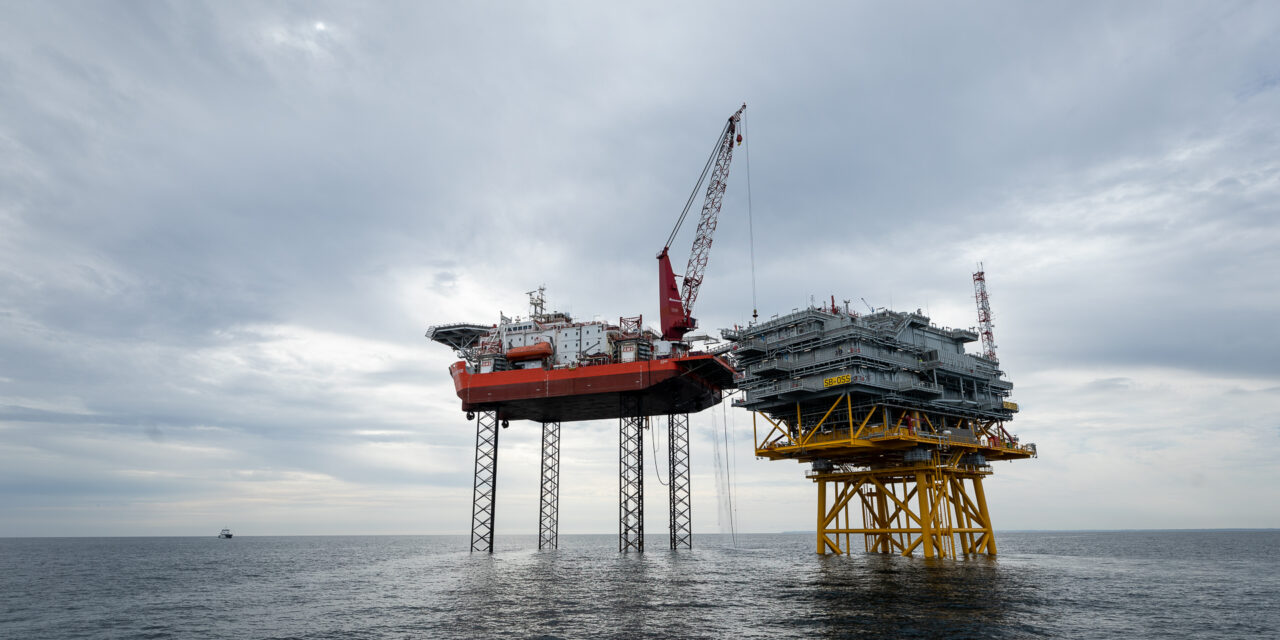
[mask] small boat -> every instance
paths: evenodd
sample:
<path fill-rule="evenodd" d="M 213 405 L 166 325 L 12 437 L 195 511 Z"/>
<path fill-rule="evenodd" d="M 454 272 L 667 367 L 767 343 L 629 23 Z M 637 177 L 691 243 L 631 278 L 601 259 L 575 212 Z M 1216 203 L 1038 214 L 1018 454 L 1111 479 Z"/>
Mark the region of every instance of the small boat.
<path fill-rule="evenodd" d="M 233 535 L 230 529 L 225 528 L 220 531 L 217 538 L 227 538 L 229 539 L 233 537 Z"/>
<path fill-rule="evenodd" d="M 543 341 L 527 346 L 514 347 L 506 350 L 505 355 L 508 360 L 512 362 L 532 360 L 536 360 L 553 356 L 553 348 L 550 342 Z"/>

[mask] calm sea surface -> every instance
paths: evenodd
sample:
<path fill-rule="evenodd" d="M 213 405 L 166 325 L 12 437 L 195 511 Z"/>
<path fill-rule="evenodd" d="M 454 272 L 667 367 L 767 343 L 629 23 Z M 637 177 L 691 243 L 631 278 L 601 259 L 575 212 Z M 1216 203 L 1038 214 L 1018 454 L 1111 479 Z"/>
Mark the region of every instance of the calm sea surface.
<path fill-rule="evenodd" d="M 1002 553 L 997 560 L 939 561 L 861 554 L 845 557 L 818 557 L 811 535 L 738 535 L 737 546 L 716 535 L 696 536 L 694 551 L 618 555 L 614 536 L 562 536 L 560 551 L 537 552 L 535 537 L 501 537 L 495 555 L 467 553 L 465 537 L 309 537 L 0 539 L 0 638 L 175 638 L 760 637 L 880 637 L 1280 638 L 1280 531 L 1213 532 L 1004 532 L 997 537 Z M 651 535 L 650 546 L 665 545 L 665 536 Z"/>

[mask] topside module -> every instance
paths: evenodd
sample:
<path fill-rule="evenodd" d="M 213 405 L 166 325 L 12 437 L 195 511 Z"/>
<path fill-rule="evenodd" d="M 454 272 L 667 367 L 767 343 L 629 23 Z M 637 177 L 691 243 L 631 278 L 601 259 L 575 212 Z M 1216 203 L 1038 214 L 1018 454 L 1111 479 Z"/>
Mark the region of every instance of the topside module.
<path fill-rule="evenodd" d="M 770 460 L 793 460 L 811 464 L 809 476 L 818 486 L 816 531 L 817 553 L 851 553 L 853 536 L 862 536 L 866 551 L 910 555 L 919 548 L 925 557 L 996 553 L 996 542 L 981 480 L 992 473 L 990 461 L 1035 458 L 1036 445 L 1022 443 L 1004 428 L 1019 407 L 1008 399 L 1014 384 L 1005 379 L 994 356 L 994 344 L 982 355 L 966 354 L 964 344 L 979 341 L 978 331 L 937 327 L 924 314 L 877 310 L 864 316 L 835 306 L 828 307 L 812 307 L 745 328 L 726 329 L 721 334 L 732 342 L 731 358 L 739 372 L 738 386 L 745 394 L 733 404 L 754 411 L 764 424 L 754 421 L 756 455 Z M 860 508 L 861 520 L 851 520 L 851 510 Z M 974 282 L 986 285 L 980 268 Z M 990 334 L 989 306 L 984 327 Z"/>

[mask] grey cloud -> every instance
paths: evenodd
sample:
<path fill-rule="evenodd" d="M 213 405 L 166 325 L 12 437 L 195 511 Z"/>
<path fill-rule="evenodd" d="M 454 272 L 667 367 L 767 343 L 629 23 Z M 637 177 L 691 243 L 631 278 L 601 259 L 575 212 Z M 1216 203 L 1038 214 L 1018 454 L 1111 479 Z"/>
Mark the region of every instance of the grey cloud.
<path fill-rule="evenodd" d="M 1140 394 L 1148 381 L 1112 369 L 1164 367 L 1196 375 L 1253 377 L 1275 387 L 1280 348 L 1265 331 L 1277 318 L 1277 141 L 1277 10 L 1264 4 L 1186 6 L 1092 3 L 872 7 L 841 4 L 653 6 L 624 11 L 590 4 L 557 7 L 280 5 L 222 2 L 9 6 L 0 31 L 0 366 L 0 426 L 9 444 L 51 454 L 68 473 L 83 467 L 83 480 L 48 484 L 47 501 L 139 461 L 126 452 L 131 445 L 227 449 L 230 460 L 201 459 L 209 474 L 225 468 L 307 470 L 362 485 L 371 496 L 385 483 L 463 490 L 469 481 L 457 471 L 386 469 L 349 451 L 370 439 L 467 458 L 470 438 L 443 368 L 450 357 L 421 337 L 427 324 L 525 312 L 521 292 L 546 283 L 553 303 L 583 316 L 656 315 L 655 256 L 726 116 L 745 99 L 748 146 L 739 148 L 697 316 L 708 330 L 748 320 L 752 307 L 746 192 L 748 152 L 758 308 L 765 317 L 829 296 L 901 308 L 930 307 L 942 325 L 973 325 L 970 274 L 975 260 L 986 259 L 1002 357 L 1015 378 L 1063 370 L 1104 372 L 1086 390 L 1114 393 L 1127 375 Z M 10 475 L 3 510 L 45 476 Z M 119 446 L 95 466 L 82 445 L 99 437 Z M 203 496 L 199 483 L 177 483 L 170 496 Z M 678 261 L 688 251 L 691 227 L 672 247 Z M 484 317 L 459 317 L 463 309 L 491 309 Z M 146 490 L 124 481 L 118 495 Z"/>
<path fill-rule="evenodd" d="M 1130 378 L 1105 378 L 1103 379 L 1097 379 L 1083 386 L 1082 391 L 1088 392 L 1092 391 L 1099 392 L 1104 392 L 1123 391 L 1132 387 L 1134 383 Z"/>

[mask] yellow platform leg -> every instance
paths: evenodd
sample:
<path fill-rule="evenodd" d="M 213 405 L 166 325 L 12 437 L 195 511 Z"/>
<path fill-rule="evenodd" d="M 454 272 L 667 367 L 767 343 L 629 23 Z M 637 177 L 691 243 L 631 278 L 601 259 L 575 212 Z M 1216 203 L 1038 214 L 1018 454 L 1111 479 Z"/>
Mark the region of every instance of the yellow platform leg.
<path fill-rule="evenodd" d="M 982 478 L 987 472 L 936 463 L 908 467 L 850 472 L 817 473 L 812 478 L 818 486 L 817 553 L 847 554 L 851 552 L 850 536 L 860 534 L 864 536 L 864 547 L 868 552 L 913 555 L 918 548 L 924 558 L 953 558 L 974 554 L 996 555 L 996 547 L 993 529 L 982 486 Z M 855 527 L 848 510 L 855 501 L 862 509 L 861 527 Z"/>

